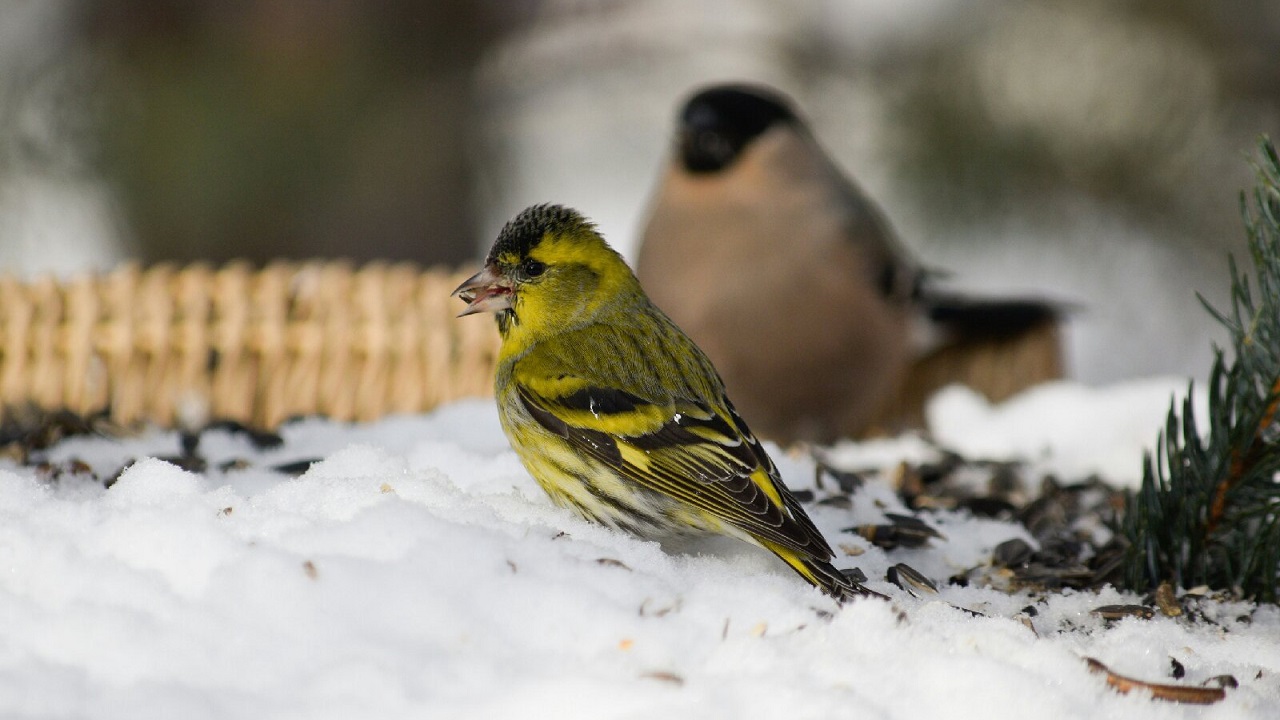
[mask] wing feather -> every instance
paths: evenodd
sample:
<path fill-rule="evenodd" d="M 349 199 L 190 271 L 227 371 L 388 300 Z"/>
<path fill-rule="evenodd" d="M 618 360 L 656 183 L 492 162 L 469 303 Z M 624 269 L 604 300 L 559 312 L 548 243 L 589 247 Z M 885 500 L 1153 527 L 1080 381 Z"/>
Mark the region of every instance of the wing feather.
<path fill-rule="evenodd" d="M 558 435 L 611 470 L 651 490 L 679 500 L 756 537 L 810 557 L 829 558 L 832 550 L 782 482 L 767 454 L 726 401 L 727 417 L 696 401 L 677 401 L 665 404 L 651 402 L 630 393 L 573 382 L 558 377 L 560 387 L 573 388 L 565 394 L 547 397 L 517 383 L 518 397 L 536 423 Z M 628 435 L 617 430 L 626 424 L 641 431 Z"/>

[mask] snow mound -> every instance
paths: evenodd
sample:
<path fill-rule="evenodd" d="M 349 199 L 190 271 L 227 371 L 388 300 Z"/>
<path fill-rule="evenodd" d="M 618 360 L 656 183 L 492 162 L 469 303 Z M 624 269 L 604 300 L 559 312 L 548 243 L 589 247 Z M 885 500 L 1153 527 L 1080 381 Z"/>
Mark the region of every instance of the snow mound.
<path fill-rule="evenodd" d="M 46 458 L 56 467 L 78 458 L 94 470 L 51 477 L 35 467 L 0 467 L 0 717 L 190 718 L 267 717 L 531 717 L 864 718 L 979 717 L 1274 718 L 1280 701 L 1280 612 L 1237 602 L 1205 604 L 1202 617 L 1103 620 L 1091 608 L 1142 600 L 1113 590 L 1042 596 L 944 584 L 957 571 L 986 561 L 996 543 L 1026 534 L 1021 526 L 944 511 L 928 516 L 947 538 L 924 548 L 885 551 L 843 529 L 904 510 L 885 480 L 873 477 L 854 493 L 852 507 L 811 504 L 816 524 L 891 602 L 868 600 L 837 607 L 767 554 L 725 539 L 667 548 L 592 525 L 551 504 L 508 448 L 490 403 L 463 402 L 422 417 L 400 417 L 358 426 L 312 420 L 285 426 L 282 447 L 261 450 L 229 431 L 206 431 L 199 447 L 210 469 L 194 474 L 161 459 L 179 448 L 176 434 L 155 431 L 127 440 L 76 437 L 53 448 Z M 966 453 L 1046 458 L 1078 473 L 1134 467 L 1161 424 L 1168 384 L 1097 391 L 1056 385 L 993 408 L 956 390 L 942 395 L 931 410 L 934 437 Z M 1241 683 L 1219 704 L 1194 710 L 1113 692 L 1082 658 L 1094 656 L 1118 672 L 1154 681 L 1192 683 L 1229 673 Z M 888 567 L 904 561 L 942 585 L 940 594 L 917 599 L 884 580 Z M 768 446 L 793 489 L 815 490 L 813 462 Z M 927 451 L 910 439 L 864 449 L 870 462 L 889 464 Z M 313 458 L 320 460 L 296 478 L 271 469 Z M 1182 680 L 1170 678 L 1174 659 L 1186 670 Z M 1142 433 L 1116 429 L 1148 420 Z M 109 489 L 102 482 L 125 466 Z"/>

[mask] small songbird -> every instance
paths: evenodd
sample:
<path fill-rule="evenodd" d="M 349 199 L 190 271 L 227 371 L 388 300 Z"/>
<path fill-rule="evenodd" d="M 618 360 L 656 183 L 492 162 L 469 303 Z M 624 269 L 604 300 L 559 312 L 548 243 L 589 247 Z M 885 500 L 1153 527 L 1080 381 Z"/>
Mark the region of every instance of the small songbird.
<path fill-rule="evenodd" d="M 652 299 L 706 351 L 721 373 L 727 388 L 762 436 L 784 442 L 797 440 L 828 441 L 860 432 L 897 396 L 913 354 L 911 322 L 924 273 L 901 245 L 881 213 L 827 156 L 786 97 L 767 88 L 749 85 L 717 85 L 693 94 L 679 115 L 676 145 L 652 198 L 637 260 L 637 273 Z"/>
<path fill-rule="evenodd" d="M 587 519 L 649 539 L 710 532 L 730 536 L 769 549 L 809 582 L 839 600 L 873 593 L 832 566 L 833 551 L 783 482 L 773 462 L 729 401 L 717 372 L 703 352 L 648 299 L 630 268 L 581 214 L 562 206 L 542 205 L 526 208 L 501 230 L 481 270 L 454 291 L 468 304 L 461 316 L 482 312 L 495 313 L 501 341 L 494 386 L 503 430 L 528 471 L 558 505 L 574 509 Z"/>

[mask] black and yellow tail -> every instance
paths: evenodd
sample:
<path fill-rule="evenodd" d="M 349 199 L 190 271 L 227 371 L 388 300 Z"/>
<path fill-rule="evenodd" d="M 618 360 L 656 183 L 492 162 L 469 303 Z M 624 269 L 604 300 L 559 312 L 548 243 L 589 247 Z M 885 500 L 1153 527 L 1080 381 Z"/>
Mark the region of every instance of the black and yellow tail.
<path fill-rule="evenodd" d="M 869 589 L 834 567 L 828 560 L 804 556 L 791 549 L 768 543 L 763 543 L 767 549 L 773 552 L 807 581 L 838 601 L 843 603 L 859 597 L 873 597 L 888 600 L 887 596 Z"/>

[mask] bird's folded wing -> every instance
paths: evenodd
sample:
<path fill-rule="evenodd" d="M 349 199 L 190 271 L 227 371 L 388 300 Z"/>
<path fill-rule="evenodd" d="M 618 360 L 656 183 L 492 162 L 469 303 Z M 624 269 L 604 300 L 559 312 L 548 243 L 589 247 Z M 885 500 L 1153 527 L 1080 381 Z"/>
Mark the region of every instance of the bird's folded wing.
<path fill-rule="evenodd" d="M 675 401 L 665 404 L 654 403 L 622 390 L 589 386 L 561 376 L 555 384 L 560 392 L 537 392 L 522 384 L 517 385 L 520 400 L 536 422 L 609 468 L 647 488 L 676 499 L 751 534 L 807 556 L 830 557 L 830 548 L 777 478 L 775 469 L 754 437 L 740 429 L 730 408 L 728 419 L 701 402 Z"/>

